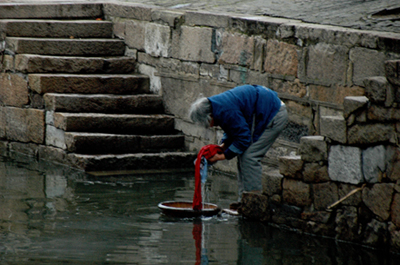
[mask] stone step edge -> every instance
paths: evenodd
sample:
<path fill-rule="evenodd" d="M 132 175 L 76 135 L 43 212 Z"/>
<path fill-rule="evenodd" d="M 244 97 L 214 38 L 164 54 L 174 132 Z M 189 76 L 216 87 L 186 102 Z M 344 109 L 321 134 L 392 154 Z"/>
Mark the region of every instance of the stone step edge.
<path fill-rule="evenodd" d="M 194 169 L 194 160 L 196 159 L 197 153 L 191 152 L 175 152 L 153 153 L 145 153 L 114 155 L 82 155 L 73 153 L 69 153 L 59 148 L 39 144 L 4 141 L 0 140 L 0 156 L 14 158 L 15 156 L 30 157 L 35 159 L 53 163 L 85 171 L 124 170 L 137 170 L 150 169 L 152 168 L 141 168 L 138 166 L 134 168 L 123 168 L 119 167 L 109 168 L 98 168 L 90 167 L 89 160 L 96 161 L 96 160 L 103 164 L 107 160 L 111 161 L 117 159 L 128 161 L 131 158 L 137 160 L 141 158 L 164 158 L 168 156 L 171 157 L 175 156 L 184 159 L 184 164 L 174 166 L 174 164 L 168 164 L 168 166 L 155 169 L 173 169 L 177 168 L 182 169 Z M 124 161 L 120 161 L 122 165 L 124 165 Z"/>
<path fill-rule="evenodd" d="M 64 137 L 64 142 L 65 146 L 55 143 L 55 146 L 68 151 L 81 154 L 115 154 L 115 155 L 128 152 L 135 153 L 139 152 L 143 153 L 166 152 L 176 152 L 184 150 L 184 144 L 185 136 L 181 134 L 161 135 L 129 135 L 105 133 L 91 133 L 69 132 L 65 132 Z"/>
<path fill-rule="evenodd" d="M 178 168 L 191 168 L 195 166 L 193 164 L 196 154 L 191 152 L 163 152 L 161 153 L 138 153 L 132 154 L 110 155 L 92 155 L 70 154 L 71 157 L 79 162 L 80 168 L 86 171 L 92 171 L 96 169 L 104 170 L 109 168 L 116 169 L 122 169 L 126 170 L 131 169 L 151 169 L 155 168 L 159 169 Z"/>
<path fill-rule="evenodd" d="M 87 113 L 47 112 L 46 117 L 46 125 L 65 132 L 89 132 L 112 133 L 120 132 L 122 134 L 138 134 L 138 133 L 151 135 L 158 134 L 172 134 L 176 131 L 174 128 L 174 116 L 166 114 L 114 114 L 92 113 Z M 89 121 L 92 124 L 88 124 Z M 159 133 L 160 131 L 164 133 Z"/>
<path fill-rule="evenodd" d="M 7 19 L 34 18 L 68 18 L 72 19 L 79 18 L 100 18 L 104 16 L 102 3 L 84 3 L 80 2 L 56 3 L 34 3 L 0 3 L 0 17 Z"/>
<path fill-rule="evenodd" d="M 119 95 L 113 94 L 87 94 L 73 93 L 69 94 L 65 93 L 45 93 L 43 96 L 46 111 L 49 111 L 65 113 L 96 113 L 119 114 L 165 114 L 164 104 L 161 96 L 156 94 Z M 128 104 L 122 108 L 118 106 L 124 103 Z"/>
<path fill-rule="evenodd" d="M 91 74 L 55 73 L 49 74 L 43 73 L 35 74 L 28 74 L 28 79 L 31 89 L 39 94 L 52 93 L 66 93 L 70 94 L 81 93 L 84 91 L 88 94 L 123 94 L 127 95 L 140 94 L 151 94 L 149 81 L 150 77 L 142 74 Z M 79 86 L 74 86 L 72 89 L 68 82 L 72 82 L 72 84 L 79 84 Z M 120 83 L 116 84 L 115 82 L 118 78 Z M 62 84 L 58 85 L 60 81 L 56 79 L 61 79 Z M 95 82 L 100 82 L 100 86 Z M 120 86 L 124 84 L 124 88 Z"/>
<path fill-rule="evenodd" d="M 7 64 L 6 70 L 13 70 L 28 74 L 46 74 L 44 73 L 52 74 L 70 74 L 115 74 L 131 74 L 135 73 L 135 66 L 137 63 L 135 58 L 123 55 L 121 56 L 105 56 L 99 57 L 77 56 L 42 55 L 40 54 L 16 54 L 13 64 L 10 57 L 10 63 Z"/>

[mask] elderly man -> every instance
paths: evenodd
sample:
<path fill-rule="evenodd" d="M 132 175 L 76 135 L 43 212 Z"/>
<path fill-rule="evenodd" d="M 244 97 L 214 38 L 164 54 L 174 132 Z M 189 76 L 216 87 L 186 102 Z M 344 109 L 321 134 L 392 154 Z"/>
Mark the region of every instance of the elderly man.
<path fill-rule="evenodd" d="M 231 159 L 237 156 L 239 196 L 240 199 L 243 192 L 262 192 L 262 183 L 261 179 L 262 169 L 261 160 L 279 135 L 286 126 L 288 117 L 285 105 L 278 97 L 276 92 L 262 86 L 254 85 L 242 85 L 222 93 L 206 98 L 204 97 L 197 100 L 192 104 L 189 112 L 189 116 L 192 121 L 207 128 L 214 126 L 219 126 L 224 130 L 224 135 L 221 141 L 221 146 L 224 151 L 213 156 L 208 161 L 212 163 L 220 160 Z"/>

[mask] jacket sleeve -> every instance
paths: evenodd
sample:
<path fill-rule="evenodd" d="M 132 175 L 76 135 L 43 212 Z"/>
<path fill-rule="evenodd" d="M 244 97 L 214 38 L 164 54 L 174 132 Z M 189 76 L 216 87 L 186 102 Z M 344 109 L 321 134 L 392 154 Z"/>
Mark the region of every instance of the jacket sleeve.
<path fill-rule="evenodd" d="M 224 152 L 226 159 L 230 160 L 234 157 L 242 153 L 248 148 L 251 143 L 251 131 L 244 117 L 240 111 L 236 111 L 232 112 L 226 112 L 223 116 L 220 122 L 221 122 L 220 126 L 221 126 L 225 133 L 223 138 L 223 142 L 227 144 L 228 148 Z"/>

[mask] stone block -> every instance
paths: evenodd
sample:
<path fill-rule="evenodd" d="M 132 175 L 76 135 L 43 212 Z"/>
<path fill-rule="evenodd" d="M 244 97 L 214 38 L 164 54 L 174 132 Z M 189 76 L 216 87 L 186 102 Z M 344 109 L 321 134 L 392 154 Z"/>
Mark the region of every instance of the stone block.
<path fill-rule="evenodd" d="M 126 33 L 126 20 L 120 19 L 114 19 L 113 22 L 113 35 L 121 39 L 125 39 Z"/>
<path fill-rule="evenodd" d="M 365 204 L 378 218 L 378 220 L 387 221 L 390 217 L 391 202 L 392 202 L 394 190 L 394 184 L 388 183 L 380 183 L 372 186 L 372 188 L 367 187 L 363 189 L 362 194 L 362 199 Z"/>
<path fill-rule="evenodd" d="M 299 98 L 306 98 L 308 95 L 308 87 L 298 79 L 294 79 L 294 81 L 284 81 L 275 79 L 273 82 L 273 86 L 272 86 L 274 90 L 275 91 L 279 93 L 284 93 L 291 96 Z M 268 77 L 264 77 L 265 80 Z"/>
<path fill-rule="evenodd" d="M 338 209 L 335 221 L 336 225 L 335 231 L 336 233 L 336 239 L 348 241 L 353 241 L 357 238 L 359 227 L 358 216 L 356 207 L 349 206 L 345 206 L 344 208 Z"/>
<path fill-rule="evenodd" d="M 311 205 L 312 202 L 311 197 L 311 190 L 310 185 L 297 180 L 290 179 L 284 178 L 283 183 L 283 190 L 282 194 L 283 198 L 283 202 L 286 203 L 297 206 L 302 207 Z"/>
<path fill-rule="evenodd" d="M 357 86 L 350 86 L 334 85 L 330 86 L 310 85 L 309 88 L 309 95 L 311 99 L 324 102 L 328 102 L 340 105 L 343 105 L 345 97 L 350 96 L 365 96 L 365 89 L 361 87 Z"/>
<path fill-rule="evenodd" d="M 371 41 L 368 39 L 369 35 L 365 36 L 357 30 L 353 29 L 334 26 L 322 25 L 310 24 L 302 23 L 296 26 L 296 37 L 302 39 L 306 39 L 310 41 L 343 45 L 349 47 L 362 44 L 368 45 Z M 376 48 L 376 42 L 375 45 Z"/>
<path fill-rule="evenodd" d="M 348 144 L 371 144 L 385 142 L 389 142 L 394 136 L 394 127 L 389 124 L 357 124 L 348 129 Z"/>
<path fill-rule="evenodd" d="M 369 102 L 369 100 L 367 97 L 363 96 L 358 96 L 354 97 L 352 96 L 348 96 L 344 98 L 343 108 L 344 106 L 344 117 L 348 118 L 350 114 L 360 109 L 361 108 L 366 107 Z"/>
<path fill-rule="evenodd" d="M 15 56 L 8 55 L 4 55 L 3 53 L 2 58 L 3 56 L 3 61 L 1 65 L 0 63 L 0 70 L 3 72 L 5 72 L 5 70 L 9 70 L 13 71 L 14 69 L 15 63 L 15 59 L 14 61 Z M 2 46 L 0 43 L 0 50 L 3 50 Z"/>
<path fill-rule="evenodd" d="M 145 27 L 145 37 L 144 46 L 146 53 L 156 57 L 168 57 L 168 53 L 170 46 L 171 41 L 170 38 L 170 27 L 153 23 L 148 23 Z"/>
<path fill-rule="evenodd" d="M 223 64 L 231 64 L 245 66 L 250 66 L 253 60 L 254 52 L 254 37 L 235 33 L 233 34 L 229 32 L 223 32 L 222 35 L 220 47 L 219 45 L 217 49 L 221 52 L 221 56 L 219 58 L 218 63 Z"/>
<path fill-rule="evenodd" d="M 393 95 L 390 95 L 392 92 L 390 85 L 385 77 L 381 76 L 373 76 L 375 77 L 370 77 L 364 80 L 364 84 L 366 93 L 366 96 L 371 102 L 376 103 L 381 103 L 382 104 L 389 100 L 389 101 L 393 101 Z M 386 105 L 390 106 L 392 102 L 390 102 Z"/>
<path fill-rule="evenodd" d="M 266 47 L 267 41 L 264 39 L 258 36 L 256 36 L 254 40 L 254 44 L 255 44 L 254 48 L 254 52 L 253 61 L 250 68 L 253 70 L 260 71 L 258 72 L 263 72 L 265 55 L 266 51 Z"/>
<path fill-rule="evenodd" d="M 328 168 L 325 164 L 315 163 L 305 163 L 303 173 L 303 181 L 310 183 L 317 183 L 326 182 L 330 180 L 328 172 Z"/>
<path fill-rule="evenodd" d="M 146 34 L 145 34 L 147 22 L 132 20 L 130 20 L 126 22 L 125 31 L 125 39 L 126 45 L 130 48 L 132 48 L 143 51 L 145 48 L 145 38 Z"/>
<path fill-rule="evenodd" d="M 386 77 L 392 85 L 399 86 L 400 86 L 400 60 L 389 60 L 385 62 L 385 75 Z"/>
<path fill-rule="evenodd" d="M 18 107 L 22 107 L 29 103 L 29 98 L 28 85 L 26 79 L 22 75 L 6 73 L 0 73 L 0 101 L 2 105 Z"/>
<path fill-rule="evenodd" d="M 302 102 L 298 102 L 294 101 L 290 100 L 292 101 L 287 101 L 285 102 L 289 116 L 289 118 L 288 116 L 289 122 L 293 122 L 293 123 L 310 127 L 313 116 L 312 109 L 308 104 L 303 104 Z"/>
<path fill-rule="evenodd" d="M 9 144 L 9 148 L 10 152 L 15 153 L 22 154 L 22 155 L 36 158 L 37 155 L 39 150 L 39 146 L 37 144 L 29 143 L 14 142 L 10 142 Z"/>
<path fill-rule="evenodd" d="M 138 72 L 142 74 L 147 75 L 150 79 L 150 91 L 154 93 L 154 94 L 158 94 L 161 93 L 161 87 L 162 87 L 161 83 L 161 79 L 156 68 L 144 64 L 140 64 L 138 68 Z"/>
<path fill-rule="evenodd" d="M 367 245 L 370 246 L 376 247 L 380 247 L 387 244 L 389 240 L 388 226 L 387 223 L 376 221 L 378 220 L 372 219 L 372 221 L 367 224 L 364 231 L 362 235 L 362 242 Z"/>
<path fill-rule="evenodd" d="M 46 128 L 46 132 L 45 141 L 46 145 L 57 147 L 62 149 L 66 149 L 65 138 L 65 132 L 53 126 L 49 125 L 47 125 Z"/>
<path fill-rule="evenodd" d="M 8 140 L 13 140 L 23 142 L 31 142 L 41 144 L 44 142 L 45 124 L 45 115 L 43 110 L 31 109 L 23 109 L 11 107 L 4 108 L 6 119 L 6 135 Z"/>
<path fill-rule="evenodd" d="M 361 149 L 356 147 L 347 146 L 339 145 L 335 145 L 330 148 L 328 163 L 329 163 L 328 173 L 331 180 L 340 182 L 354 184 L 358 184 L 364 181 L 362 170 Z"/>
<path fill-rule="evenodd" d="M 242 205 L 237 211 L 245 217 L 253 220 L 262 221 L 267 221 L 270 219 L 270 215 L 268 205 L 268 197 L 264 195 L 248 192 L 243 193 L 243 194 L 241 199 Z"/>
<path fill-rule="evenodd" d="M 6 137 L 6 127 L 7 123 L 6 116 L 6 107 L 1 107 L 0 105 L 0 137 L 1 139 Z"/>
<path fill-rule="evenodd" d="M 213 34 L 212 29 L 208 28 L 192 27 L 182 26 L 179 30 L 173 31 L 173 33 L 170 56 L 178 59 L 198 62 L 213 63 L 215 62 L 215 55 L 212 50 L 212 40 Z"/>
<path fill-rule="evenodd" d="M 341 116 L 322 116 L 320 120 L 320 134 L 329 138 L 334 141 L 341 143 L 346 143 L 347 140 L 346 135 L 346 130 L 347 128 L 345 119 Z"/>
<path fill-rule="evenodd" d="M 248 84 L 248 73 L 249 71 L 247 67 L 242 67 L 242 66 L 235 69 L 231 69 L 229 72 L 229 81 L 233 82 L 240 85 Z"/>
<path fill-rule="evenodd" d="M 219 79 L 220 75 L 220 66 L 213 64 L 204 64 L 204 63 L 200 65 L 200 67 L 199 71 L 200 76 L 204 77 L 213 78 Z"/>
<path fill-rule="evenodd" d="M 145 5 L 136 3 L 125 3 L 121 4 L 113 3 L 104 3 L 103 5 L 103 9 L 104 15 L 112 17 L 117 17 L 130 18 L 145 21 L 151 21 L 151 13 L 153 9 L 157 9 L 157 7 L 149 5 Z"/>
<path fill-rule="evenodd" d="M 298 66 L 299 62 L 298 53 L 299 51 L 297 45 L 289 44 L 285 42 L 281 42 L 276 40 L 268 40 L 266 48 L 266 56 L 264 66 L 264 71 L 273 74 L 277 74 L 284 75 L 293 76 L 297 77 Z"/>
<path fill-rule="evenodd" d="M 322 136 L 305 136 L 300 139 L 300 145 L 299 152 L 301 156 L 301 159 L 307 162 L 313 162 L 326 161 L 328 157 L 328 147 L 324 137 Z"/>
<path fill-rule="evenodd" d="M 395 182 L 399 180 L 400 178 L 400 147 L 388 146 L 386 150 L 387 150 L 386 156 L 387 166 L 386 171 L 386 175 L 391 181 Z"/>
<path fill-rule="evenodd" d="M 281 174 L 286 177 L 294 179 L 302 179 L 302 171 L 304 162 L 303 161 L 300 156 L 280 156 L 279 159 L 279 168 L 280 174 Z"/>
<path fill-rule="evenodd" d="M 8 142 L 4 141 L 0 141 L 0 155 L 3 156 L 7 156 L 8 154 Z"/>
<path fill-rule="evenodd" d="M 152 21 L 159 22 L 160 22 L 169 26 L 170 27 L 175 28 L 179 25 L 183 24 L 185 19 L 185 13 L 179 11 L 173 10 L 161 10 L 157 9 L 152 11 L 151 15 Z"/>
<path fill-rule="evenodd" d="M 386 172 L 386 148 L 382 145 L 371 147 L 366 149 L 362 151 L 362 161 L 364 178 L 367 183 L 374 183 L 381 182 Z"/>
<path fill-rule="evenodd" d="M 363 48 L 357 47 L 350 50 L 349 57 L 352 64 L 353 71 L 353 75 L 352 80 L 354 84 L 362 86 L 364 79 L 373 76 L 385 76 L 385 71 L 384 64 L 386 56 L 383 52 L 377 52 L 379 51 Z"/>
<path fill-rule="evenodd" d="M 316 210 L 323 210 L 327 209 L 328 206 L 337 201 L 338 201 L 338 188 L 336 184 L 332 182 L 327 182 L 325 183 L 315 184 L 311 187 L 313 187 L 313 192 L 314 206 Z"/>
<path fill-rule="evenodd" d="M 187 11 L 186 13 L 185 20 L 185 24 L 191 26 L 205 26 L 217 28 L 227 28 L 229 23 L 229 16 L 228 14 L 218 13 L 214 13 L 203 11 Z"/>
<path fill-rule="evenodd" d="M 269 196 L 272 196 L 276 194 L 281 194 L 282 188 L 282 184 L 283 176 L 280 174 L 278 170 L 270 170 L 266 171 L 263 171 L 262 176 L 263 194 L 265 194 Z"/>
<path fill-rule="evenodd" d="M 391 251 L 395 252 L 399 252 L 400 250 L 400 231 L 395 229 L 391 229 L 390 231 L 391 247 Z"/>
<path fill-rule="evenodd" d="M 255 71 L 248 71 L 247 80 L 248 84 L 258 84 L 266 87 L 270 87 L 269 75 L 267 73 L 263 73 Z M 229 72 L 228 73 L 229 75 Z"/>
<path fill-rule="evenodd" d="M 309 47 L 309 54 L 306 68 L 307 74 L 307 78 L 312 79 L 314 83 L 320 84 L 324 84 L 328 85 L 335 84 L 344 85 L 346 82 L 347 56 L 348 49 L 344 46 L 327 44 L 323 43 L 319 43 Z"/>
<path fill-rule="evenodd" d="M 296 28 L 300 23 L 293 22 L 289 22 L 284 24 L 283 24 L 278 27 L 276 34 L 280 39 L 285 39 L 290 38 L 295 36 Z"/>
<path fill-rule="evenodd" d="M 340 199 L 344 197 L 354 190 L 360 187 L 354 185 L 342 183 L 339 183 L 338 187 L 339 197 Z M 342 205 L 357 206 L 361 203 L 362 199 L 361 198 L 361 192 L 357 192 L 355 193 L 346 199 L 342 202 L 341 203 Z"/>
<path fill-rule="evenodd" d="M 394 194 L 393 202 L 391 206 L 391 220 L 395 225 L 398 228 L 400 228 L 400 193 L 395 193 L 397 194 Z M 400 244 L 400 241 L 399 242 Z"/>

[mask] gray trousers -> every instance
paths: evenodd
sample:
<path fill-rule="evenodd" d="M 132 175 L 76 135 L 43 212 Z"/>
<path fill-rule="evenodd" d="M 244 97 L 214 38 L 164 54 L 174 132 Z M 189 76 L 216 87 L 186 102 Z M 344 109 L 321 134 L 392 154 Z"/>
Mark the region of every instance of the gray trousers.
<path fill-rule="evenodd" d="M 266 129 L 259 139 L 255 142 L 251 144 L 247 150 L 237 157 L 238 175 L 239 199 L 241 198 L 243 192 L 255 191 L 262 192 L 262 168 L 261 161 L 276 139 L 286 126 L 288 121 L 288 116 L 286 106 L 282 105 L 279 111 L 273 119 L 271 120 Z"/>

